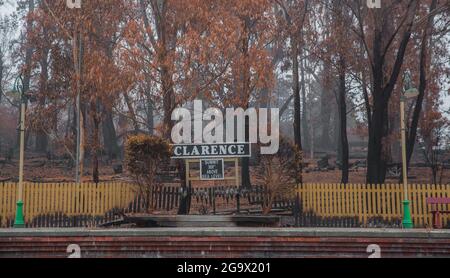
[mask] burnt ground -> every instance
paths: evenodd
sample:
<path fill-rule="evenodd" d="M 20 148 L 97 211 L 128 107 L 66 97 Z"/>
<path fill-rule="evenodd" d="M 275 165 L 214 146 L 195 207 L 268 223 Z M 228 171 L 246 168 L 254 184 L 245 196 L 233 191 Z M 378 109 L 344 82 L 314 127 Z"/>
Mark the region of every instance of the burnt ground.
<path fill-rule="evenodd" d="M 29 155 L 26 159 L 24 171 L 25 180 L 31 182 L 72 182 L 74 179 L 74 169 L 69 164 L 67 160 L 49 160 L 45 157 L 34 155 Z M 304 182 L 309 183 L 340 183 L 340 169 L 330 170 L 319 170 L 317 167 L 317 161 L 308 161 L 309 166 L 305 169 L 304 178 Z M 102 182 L 117 181 L 132 181 L 125 173 L 115 173 L 115 168 L 121 163 L 118 161 L 103 161 L 100 166 L 100 178 Z M 13 182 L 18 180 L 18 160 L 7 161 L 0 157 L 0 182 L 5 181 L 9 181 Z M 412 167 L 409 174 L 410 176 L 409 183 L 426 184 L 432 183 L 432 179 L 431 170 L 426 167 Z M 354 167 L 350 172 L 350 183 L 365 183 L 365 168 L 361 167 Z M 92 171 L 90 165 L 85 165 L 83 181 L 88 182 L 92 181 L 91 175 Z M 442 180 L 441 184 L 450 184 L 450 169 L 445 169 L 442 173 Z M 385 183 L 398 183 L 398 178 L 394 177 L 389 177 Z M 224 182 L 214 182 L 217 185 Z"/>

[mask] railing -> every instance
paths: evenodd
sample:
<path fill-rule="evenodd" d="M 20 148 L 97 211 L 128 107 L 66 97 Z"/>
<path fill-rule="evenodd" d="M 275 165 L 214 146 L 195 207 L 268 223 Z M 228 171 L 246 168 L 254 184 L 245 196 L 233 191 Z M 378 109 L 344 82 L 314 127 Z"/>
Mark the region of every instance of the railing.
<path fill-rule="evenodd" d="M 182 198 L 189 196 L 189 210 L 193 213 L 207 214 L 212 213 L 224 213 L 245 212 L 260 207 L 263 201 L 265 192 L 264 187 L 256 186 L 249 190 L 243 189 L 233 186 L 224 186 L 204 188 L 193 188 L 183 189 L 178 186 L 162 186 L 154 187 L 150 194 L 148 204 L 143 196 L 138 194 L 138 187 L 132 184 L 124 183 L 85 183 L 78 185 L 71 183 L 24 183 L 24 212 L 26 227 L 90 227 L 99 225 L 119 218 L 121 213 L 141 213 L 151 211 L 164 211 L 170 214 L 176 214 Z M 15 215 L 17 192 L 17 183 L 0 183 L 0 227 L 12 227 Z M 292 202 L 278 198 L 272 206 L 276 209 L 289 209 L 293 206 Z"/>
<path fill-rule="evenodd" d="M 343 185 L 337 184 L 304 184 L 299 190 L 302 207 L 304 213 L 308 212 L 317 217 L 325 219 L 351 219 L 355 219 L 359 222 L 361 226 L 375 225 L 378 223 L 399 226 L 402 220 L 403 210 L 402 202 L 404 197 L 403 185 L 395 184 L 376 185 L 354 184 Z M 426 201 L 427 197 L 450 197 L 450 185 L 424 185 L 408 184 L 408 191 L 409 199 L 411 202 L 411 211 L 414 224 L 417 227 L 431 227 L 432 219 Z M 443 222 L 446 226 L 450 218 L 446 216 Z M 446 210 L 444 206 L 439 208 Z"/>
<path fill-rule="evenodd" d="M 117 208 L 127 208 L 136 196 L 134 188 L 131 184 L 121 183 L 102 183 L 98 184 L 88 183 L 84 183 L 80 185 L 73 183 L 47 183 L 43 184 L 33 183 L 24 183 L 24 217 L 28 227 L 83 226 L 93 226 L 106 219 L 113 218 L 113 210 Z M 13 183 L 0 184 L 0 223 L 1 227 L 8 227 L 12 226 L 14 219 L 16 207 L 17 189 L 17 184 Z"/>
<path fill-rule="evenodd" d="M 79 185 L 71 183 L 54 183 L 44 184 L 26 183 L 24 187 L 24 216 L 28 227 L 77 227 L 94 226 L 117 218 L 116 212 L 144 212 L 146 208 L 142 197 L 137 194 L 135 185 L 124 183 L 104 183 L 98 184 L 86 183 Z M 380 224 L 388 226 L 400 226 L 402 217 L 403 186 L 395 184 L 377 185 L 351 184 L 347 185 L 333 184 L 304 184 L 299 187 L 301 226 L 350 226 L 365 227 Z M 190 199 L 191 213 L 217 213 L 226 210 L 247 213 L 261 205 L 265 190 L 261 187 L 256 187 L 250 190 L 223 186 L 225 187 L 193 188 L 189 191 Z M 431 215 L 426 203 L 426 197 L 450 197 L 450 185 L 414 185 L 409 185 L 409 193 L 413 220 L 416 227 L 424 227 L 431 226 Z M 150 210 L 166 211 L 168 213 L 176 213 L 182 197 L 187 192 L 176 186 L 157 187 L 151 194 Z M 0 183 L 0 227 L 12 227 L 15 215 L 17 187 L 15 183 Z M 295 204 L 290 200 L 279 199 L 273 204 L 274 208 L 290 209 Z M 443 216 L 443 224 L 448 226 L 450 216 Z M 440 210 L 449 210 L 445 205 L 441 205 Z"/>

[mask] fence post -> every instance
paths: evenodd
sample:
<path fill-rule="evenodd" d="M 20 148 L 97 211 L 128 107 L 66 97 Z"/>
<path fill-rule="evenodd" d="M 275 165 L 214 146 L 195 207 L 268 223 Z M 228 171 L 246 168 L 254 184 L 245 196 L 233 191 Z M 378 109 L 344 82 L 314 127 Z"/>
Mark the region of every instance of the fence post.
<path fill-rule="evenodd" d="M 237 209 L 237 213 L 240 213 L 240 192 L 238 188 L 238 191 L 236 195 Z"/>
<path fill-rule="evenodd" d="M 185 215 L 187 212 L 187 192 L 188 188 L 182 185 L 180 189 L 180 207 L 179 205 L 178 215 Z"/>
<path fill-rule="evenodd" d="M 212 190 L 212 195 L 213 209 L 213 213 L 215 216 L 216 212 L 216 198 L 215 187 L 213 187 Z"/>
<path fill-rule="evenodd" d="M 299 189 L 297 185 L 296 196 L 294 209 L 295 227 L 300 227 L 299 219 L 300 213 L 300 198 Z"/>
<path fill-rule="evenodd" d="M 187 197 L 187 210 L 186 214 L 189 214 L 190 212 L 192 196 L 193 189 L 192 188 L 192 183 L 190 180 L 188 189 L 187 194 L 188 192 Z"/>

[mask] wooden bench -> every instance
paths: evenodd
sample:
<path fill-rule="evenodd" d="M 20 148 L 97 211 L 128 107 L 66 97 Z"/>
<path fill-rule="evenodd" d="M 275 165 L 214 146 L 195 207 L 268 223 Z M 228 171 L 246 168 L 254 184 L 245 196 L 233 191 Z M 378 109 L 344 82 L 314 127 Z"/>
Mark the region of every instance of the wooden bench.
<path fill-rule="evenodd" d="M 440 229 L 442 229 L 442 224 L 440 219 L 440 215 L 443 214 L 450 214 L 450 210 L 439 210 L 438 204 L 439 205 L 441 205 L 450 204 L 450 198 L 442 197 L 440 197 L 434 198 L 431 197 L 426 199 L 427 206 L 428 205 L 432 205 L 431 212 L 433 216 L 432 217 L 432 222 L 433 228 Z"/>

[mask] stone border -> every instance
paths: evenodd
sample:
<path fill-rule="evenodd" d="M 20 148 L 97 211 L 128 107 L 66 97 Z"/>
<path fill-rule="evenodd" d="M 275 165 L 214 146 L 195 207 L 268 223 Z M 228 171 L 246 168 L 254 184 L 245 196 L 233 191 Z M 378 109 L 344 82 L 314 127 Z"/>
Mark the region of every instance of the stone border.
<path fill-rule="evenodd" d="M 411 230 L 389 229 L 357 229 L 335 228 L 236 228 L 161 228 L 139 229 L 57 229 L 45 228 L 47 229 L 0 229 L 0 237 L 128 237 L 132 236 L 139 237 L 161 237 L 180 236 L 203 237 L 215 237 L 219 236 L 226 237 L 331 237 L 354 238 L 419 238 L 442 239 L 450 239 L 450 230 L 425 230 L 419 229 Z"/>

